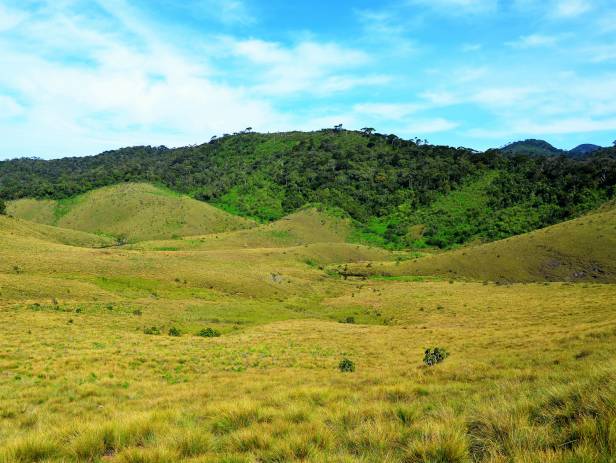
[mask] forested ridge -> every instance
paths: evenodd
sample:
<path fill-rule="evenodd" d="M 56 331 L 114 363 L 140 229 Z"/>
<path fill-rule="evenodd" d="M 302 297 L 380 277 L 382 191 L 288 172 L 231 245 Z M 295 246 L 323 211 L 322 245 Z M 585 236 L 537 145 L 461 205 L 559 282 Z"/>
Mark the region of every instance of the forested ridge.
<path fill-rule="evenodd" d="M 316 203 L 353 218 L 356 225 L 355 239 L 385 246 L 400 247 L 432 245 L 446 247 L 474 240 L 493 240 L 532 230 L 574 217 L 614 197 L 616 193 L 616 152 L 614 148 L 600 150 L 582 160 L 561 156 L 541 157 L 509 154 L 495 150 L 479 153 L 469 149 L 434 145 L 366 131 L 323 130 L 315 132 L 296 132 L 265 134 L 248 132 L 216 138 L 206 144 L 173 149 L 145 146 L 125 148 L 88 157 L 66 158 L 48 161 L 32 158 L 24 158 L 0 162 L 0 198 L 8 200 L 26 197 L 64 199 L 100 187 L 128 181 L 158 183 L 216 205 L 230 212 L 266 221 L 279 218 L 309 203 Z"/>

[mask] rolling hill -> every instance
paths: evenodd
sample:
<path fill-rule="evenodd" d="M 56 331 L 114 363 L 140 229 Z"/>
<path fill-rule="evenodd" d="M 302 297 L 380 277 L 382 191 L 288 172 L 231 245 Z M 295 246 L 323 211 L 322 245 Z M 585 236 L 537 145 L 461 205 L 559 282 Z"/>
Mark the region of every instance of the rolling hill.
<path fill-rule="evenodd" d="M 235 216 L 202 202 L 168 190 L 148 184 L 124 183 L 99 189 L 65 200 L 44 200 L 22 199 L 9 202 L 7 208 L 8 213 L 17 217 L 59 227 L 106 235 L 131 241 L 150 239 L 160 239 L 235 230 L 254 226 L 253 222 L 247 219 Z"/>
<path fill-rule="evenodd" d="M 201 250 L 247 248 L 276 248 L 321 243 L 345 243 L 351 234 L 352 228 L 350 220 L 341 218 L 312 207 L 308 207 L 268 224 L 263 224 L 253 228 L 198 236 L 188 236 L 181 239 L 145 241 L 133 244 L 130 248 L 148 250 Z"/>
<path fill-rule="evenodd" d="M 0 237 L 8 243 L 16 239 L 31 239 L 60 244 L 79 247 L 100 248 L 112 246 L 116 241 L 108 237 L 92 234 L 85 232 L 46 225 L 23 220 L 17 218 L 0 215 Z"/>
<path fill-rule="evenodd" d="M 581 159 L 559 156 L 513 156 L 505 151 L 491 149 L 482 154 L 470 149 L 434 145 L 373 132 L 324 129 L 312 132 L 260 133 L 247 132 L 222 136 L 202 145 L 174 148 L 144 146 L 124 148 L 87 157 L 50 160 L 18 159 L 0 162 L 0 197 L 7 201 L 35 197 L 44 203 L 22 203 L 19 215 L 65 226 L 85 226 L 87 231 L 99 231 L 83 217 L 71 218 L 79 208 L 74 198 L 97 189 L 127 182 L 160 184 L 195 199 L 209 203 L 236 216 L 268 223 L 283 218 L 310 204 L 318 204 L 339 211 L 352 219 L 369 243 L 401 249 L 415 245 L 416 210 L 425 211 L 445 196 L 453 194 L 486 177 L 491 178 L 482 188 L 488 201 L 476 211 L 482 220 L 467 219 L 465 215 L 447 230 L 427 228 L 426 242 L 445 248 L 470 242 L 478 237 L 490 241 L 543 227 L 579 216 L 613 197 L 616 183 L 616 149 L 603 149 Z M 208 226 L 189 227 L 182 224 L 194 222 L 194 217 L 180 217 L 164 214 L 169 223 L 149 234 L 138 234 L 137 239 L 192 235 L 225 230 Z M 124 227 L 114 227 L 109 233 L 122 233 Z M 151 218 L 143 220 L 152 228 Z M 103 216 L 114 216 L 108 210 Z"/>
<path fill-rule="evenodd" d="M 422 257 L 404 262 L 362 265 L 351 265 L 341 270 L 342 274 L 365 276 L 380 275 L 390 277 L 426 275 L 454 278 L 511 282 L 576 281 L 616 282 L 616 206 L 612 204 L 577 219 L 569 221 L 529 233 L 490 243 Z"/>

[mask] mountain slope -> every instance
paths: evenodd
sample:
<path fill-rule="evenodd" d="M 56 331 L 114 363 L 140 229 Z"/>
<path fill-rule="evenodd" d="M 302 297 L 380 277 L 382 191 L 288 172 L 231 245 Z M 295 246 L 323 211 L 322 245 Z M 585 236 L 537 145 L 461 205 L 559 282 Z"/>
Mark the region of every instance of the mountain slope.
<path fill-rule="evenodd" d="M 486 240 L 493 240 L 556 223 L 571 218 L 596 207 L 613 196 L 616 183 L 616 150 L 602 150 L 581 160 L 558 156 L 515 156 L 496 150 L 479 153 L 469 149 L 430 145 L 389 135 L 339 130 L 264 134 L 248 133 L 225 136 L 206 144 L 173 149 L 148 147 L 125 148 L 90 157 L 52 160 L 22 159 L 0 162 L 0 197 L 5 199 L 34 198 L 63 200 L 53 213 L 63 215 L 64 206 L 72 208 L 72 197 L 95 189 L 128 181 L 156 183 L 215 205 L 233 214 L 262 221 L 278 220 L 309 204 L 318 204 L 341 210 L 358 224 L 370 228 L 375 242 L 395 248 L 413 246 L 414 211 L 427 209 L 441 197 L 458 191 L 477 179 L 495 172 L 495 177 L 485 189 L 488 200 L 486 217 L 504 217 L 505 228 L 494 222 L 487 227 L 478 221 L 463 223 L 463 233 L 441 233 L 436 245 L 444 248 L 471 241 L 478 236 Z M 221 229 L 200 230 L 183 230 L 177 234 L 200 234 Z M 159 233 L 144 238 L 164 236 Z M 524 226 L 508 226 L 519 222 Z"/>
<path fill-rule="evenodd" d="M 446 252 L 396 264 L 387 263 L 381 264 L 349 266 L 346 273 L 353 275 L 380 275 L 391 276 L 414 275 L 430 275 L 454 278 L 468 278 L 479 280 L 522 282 L 545 281 L 583 281 L 616 282 L 616 208 L 613 204 L 582 217 L 530 233 L 487 244 Z"/>
<path fill-rule="evenodd" d="M 126 238 L 128 241 L 151 239 L 161 239 L 174 237 L 227 231 L 250 227 L 254 225 L 252 221 L 232 215 L 199 201 L 149 184 L 126 183 L 98 189 L 77 197 L 61 201 L 45 200 L 39 201 L 28 199 L 13 201 L 8 204 L 8 213 L 16 216 L 65 228 Z"/>

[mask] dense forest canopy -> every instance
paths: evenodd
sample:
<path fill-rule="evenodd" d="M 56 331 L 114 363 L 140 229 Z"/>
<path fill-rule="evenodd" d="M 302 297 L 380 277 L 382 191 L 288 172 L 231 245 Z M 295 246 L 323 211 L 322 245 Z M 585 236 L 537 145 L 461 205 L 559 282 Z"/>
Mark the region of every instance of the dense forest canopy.
<path fill-rule="evenodd" d="M 616 148 L 602 149 L 582 160 L 561 156 L 540 157 L 507 153 L 496 150 L 479 153 L 470 149 L 431 145 L 417 140 L 404 140 L 394 135 L 382 135 L 369 130 L 359 131 L 331 130 L 266 134 L 247 132 L 215 138 L 207 144 L 172 149 L 147 146 L 125 148 L 89 157 L 76 157 L 48 161 L 28 158 L 0 162 L 0 198 L 8 200 L 26 197 L 63 199 L 103 186 L 130 181 L 141 181 L 158 183 L 216 205 L 231 212 L 265 221 L 279 218 L 309 203 L 317 203 L 351 217 L 357 224 L 357 240 L 393 247 L 433 245 L 447 247 L 477 239 L 493 240 L 532 230 L 574 217 L 614 197 L 616 186 Z"/>

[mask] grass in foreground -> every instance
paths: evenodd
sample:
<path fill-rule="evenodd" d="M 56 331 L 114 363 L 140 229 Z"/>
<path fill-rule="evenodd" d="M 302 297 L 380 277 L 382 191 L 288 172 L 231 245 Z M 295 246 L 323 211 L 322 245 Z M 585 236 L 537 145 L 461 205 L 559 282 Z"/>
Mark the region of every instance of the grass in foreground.
<path fill-rule="evenodd" d="M 175 252 L 77 248 L 17 234 L 0 239 L 0 418 L 0 462 L 411 462 L 549 462 L 612 462 L 616 451 L 616 341 L 615 290 L 613 285 L 563 283 L 502 285 L 428 279 L 355 281 L 329 277 L 323 270 L 328 263 L 375 258 L 373 250 L 344 243 L 258 249 L 225 249 Z M 445 347 L 450 357 L 432 368 L 422 363 L 426 347 Z M 340 372 L 339 365 L 345 357 L 354 363 L 354 372 Z M 221 336 L 202 336 L 208 328 Z"/>

